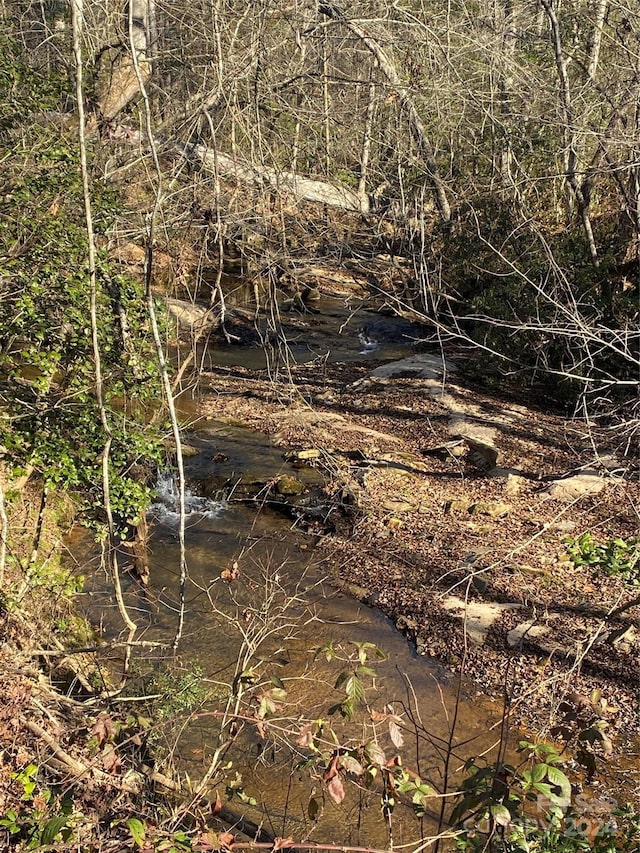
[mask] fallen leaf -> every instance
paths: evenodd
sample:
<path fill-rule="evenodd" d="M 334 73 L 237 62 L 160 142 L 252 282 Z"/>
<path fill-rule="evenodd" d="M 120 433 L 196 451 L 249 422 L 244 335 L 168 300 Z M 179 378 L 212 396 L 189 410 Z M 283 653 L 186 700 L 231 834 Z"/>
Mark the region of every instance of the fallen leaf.
<path fill-rule="evenodd" d="M 193 850 L 203 850 L 201 851 L 215 850 L 219 848 L 219 842 L 214 833 L 208 832 L 200 834 L 194 841 L 193 846 Z"/>
<path fill-rule="evenodd" d="M 96 738 L 100 747 L 104 742 L 113 738 L 116 733 L 115 727 L 111 719 L 108 714 L 101 713 L 92 728 L 92 733 Z"/>
<path fill-rule="evenodd" d="M 218 844 L 221 849 L 229 849 L 235 840 L 235 836 L 230 832 L 223 832 L 218 835 Z"/>
<path fill-rule="evenodd" d="M 101 755 L 103 766 L 106 771 L 110 773 L 115 773 L 119 771 L 121 767 L 121 760 L 113 745 L 107 744 L 104 748 Z"/>
<path fill-rule="evenodd" d="M 218 791 L 216 789 L 215 796 L 215 800 L 210 804 L 211 812 L 213 816 L 217 815 L 222 809 L 222 802 Z"/>
<path fill-rule="evenodd" d="M 237 579 L 239 575 L 239 565 L 237 561 L 234 561 L 230 567 L 226 568 L 221 572 L 220 577 L 224 580 L 229 581 L 233 581 Z"/>

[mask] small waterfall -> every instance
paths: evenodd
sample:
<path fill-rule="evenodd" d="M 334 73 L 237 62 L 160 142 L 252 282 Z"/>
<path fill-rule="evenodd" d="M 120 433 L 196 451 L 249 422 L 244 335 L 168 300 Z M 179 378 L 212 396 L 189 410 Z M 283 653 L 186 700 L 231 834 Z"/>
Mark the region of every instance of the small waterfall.
<path fill-rule="evenodd" d="M 158 522 L 170 525 L 177 524 L 179 519 L 179 499 L 178 486 L 173 472 L 167 470 L 159 471 L 155 489 L 155 498 L 148 511 L 149 516 Z M 206 498 L 193 493 L 190 489 L 185 488 L 185 510 L 187 518 L 199 517 L 212 519 L 217 517 L 228 507 L 225 501 Z"/>

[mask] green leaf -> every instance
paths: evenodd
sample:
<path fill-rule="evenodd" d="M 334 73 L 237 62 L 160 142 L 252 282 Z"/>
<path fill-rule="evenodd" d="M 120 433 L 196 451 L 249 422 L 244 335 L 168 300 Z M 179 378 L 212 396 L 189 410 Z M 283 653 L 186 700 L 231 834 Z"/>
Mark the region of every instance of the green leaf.
<path fill-rule="evenodd" d="M 350 700 L 351 700 L 355 703 L 362 701 L 365 697 L 365 692 L 363 684 L 357 676 L 352 675 L 348 680 L 345 686 L 345 691 Z"/>
<path fill-rule="evenodd" d="M 508 809 L 503 804 L 498 804 L 490 806 L 490 814 L 493 820 L 498 826 L 507 827 L 511 824 L 512 817 Z"/>
<path fill-rule="evenodd" d="M 547 777 L 550 783 L 560 789 L 560 794 L 555 796 L 555 802 L 560 806 L 569 806 L 571 802 L 571 785 L 567 775 L 558 768 L 554 766 L 549 766 L 547 773 Z"/>
<path fill-rule="evenodd" d="M 136 818 L 129 818 L 125 821 L 134 844 L 138 847 L 142 847 L 146 837 L 146 830 L 143 822 Z"/>
<path fill-rule="evenodd" d="M 315 798 L 311 798 L 309 801 L 307 810 L 309 819 L 314 822 L 317 818 L 320 810 L 319 802 Z"/>
<path fill-rule="evenodd" d="M 40 839 L 42 845 L 46 845 L 53 844 L 56 837 L 63 829 L 67 825 L 68 819 L 68 815 L 60 815 L 54 817 L 47 821 L 43 828 Z"/>
<path fill-rule="evenodd" d="M 350 673 L 347 671 L 342 671 L 339 675 L 334 685 L 335 689 L 340 689 L 350 676 Z"/>
<path fill-rule="evenodd" d="M 272 699 L 277 702 L 282 702 L 286 700 L 287 695 L 287 691 L 283 688 L 277 688 L 277 687 L 270 690 L 270 694 Z"/>
<path fill-rule="evenodd" d="M 544 763 L 540 763 L 533 766 L 530 772 L 530 778 L 532 783 L 534 784 L 541 781 L 546 777 L 548 766 Z"/>

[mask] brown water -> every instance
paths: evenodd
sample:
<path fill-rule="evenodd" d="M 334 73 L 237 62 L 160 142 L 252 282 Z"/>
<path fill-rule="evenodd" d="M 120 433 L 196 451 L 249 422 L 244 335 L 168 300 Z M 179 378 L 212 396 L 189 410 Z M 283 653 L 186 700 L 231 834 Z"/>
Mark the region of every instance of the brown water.
<path fill-rule="evenodd" d="M 234 766 L 216 776 L 220 796 L 225 800 L 224 782 L 239 773 L 253 805 L 233 799 L 230 806 L 276 836 L 372 847 L 388 846 L 388 827 L 381 813 L 379 786 L 366 791 L 353 779 L 340 806 L 331 801 L 321 780 L 322 768 L 300 769 L 300 761 L 309 751 L 296 747 L 295 740 L 304 719 L 330 720 L 341 743 L 354 748 L 372 738 L 371 718 L 363 710 L 349 726 L 328 711 L 343 695 L 334 686 L 344 664 L 316 656 L 317 648 L 331 643 L 339 657 L 353 656 L 357 643 L 375 644 L 387 657 L 372 662 L 376 679 L 365 678 L 367 705 L 381 713 L 388 705 L 403 718 L 405 745 L 398 751 L 392 746 L 385 723 L 378 723 L 375 735 L 389 760 L 399 752 L 404 765 L 439 790 L 454 790 L 465 760 L 472 756 L 496 757 L 500 731 L 500 709 L 469 687 L 462 687 L 432 660 L 420 656 L 381 613 L 342 593 L 318 572 L 319 557 L 326 557 L 330 542 L 305 535 L 290 507 L 275 500 L 271 485 L 284 473 L 299 478 L 322 506 L 321 477 L 312 469 L 295 469 L 265 436 L 245 428 L 207 421 L 199 424 L 185 439 L 198 453 L 185 460 L 189 485 L 186 531 L 188 571 L 184 631 L 178 651 L 177 670 L 201 672 L 204 685 L 215 695 L 227 695 L 238 673 L 237 661 L 255 641 L 251 661 L 258 684 L 243 714 L 254 714 L 273 677 L 287 689 L 286 701 L 278 705 L 271 729 L 262 733 L 252 724 L 246 726 L 224 758 Z M 124 574 L 126 604 L 139 627 L 138 638 L 150 644 L 136 652 L 134 667 L 144 678 L 172 659 L 170 648 L 178 622 L 179 555 L 174 484 L 169 477 L 160 477 L 157 502 L 152 511 L 151 584 L 146 592 Z M 369 362 L 408 356 L 418 331 L 404 323 L 367 311 L 355 313 L 347 302 L 332 299 L 321 306 L 323 313 L 292 318 L 285 328 L 289 358 Z M 211 698 L 188 711 L 180 710 L 179 686 L 164 691 L 159 704 L 175 708 L 168 717 L 171 756 L 177 766 L 196 781 L 205 773 L 218 743 L 220 702 Z M 417 849 L 434 830 L 441 800 L 434 798 L 426 820 L 416 819 L 409 803 L 399 798 L 392 820 L 394 845 Z M 117 638 L 123 629 L 107 581 L 96 571 L 88 582 L 85 611 L 94 622 L 103 625 L 106 637 Z M 268 369 L 274 354 L 252 345 L 208 348 L 200 362 L 205 369 L 221 364 Z M 193 423 L 198 401 L 180 400 L 184 420 Z M 311 797 L 322 806 L 316 821 L 309 820 L 308 808 Z M 447 755 L 449 778 L 444 784 Z"/>
<path fill-rule="evenodd" d="M 325 545 L 302 532 L 285 513 L 264 503 L 264 484 L 285 473 L 303 477 L 265 437 L 246 429 L 208 422 L 204 429 L 186 438 L 200 452 L 185 461 L 191 489 L 188 495 L 187 540 L 188 574 L 184 631 L 178 652 L 182 668 L 198 668 L 206 685 L 216 693 L 225 693 L 237 674 L 237 660 L 255 640 L 251 661 L 264 692 L 273 676 L 286 688 L 287 698 L 275 715 L 282 716 L 274 742 L 249 725 L 225 760 L 233 760 L 231 775 L 241 773 L 247 795 L 257 801 L 257 807 L 233 801 L 232 807 L 277 835 L 356 845 L 386 846 L 388 832 L 380 809 L 380 792 L 349 784 L 344 802 L 337 807 L 326 794 L 317 771 L 295 769 L 305 751 L 292 746 L 303 719 L 331 719 L 340 738 L 354 748 L 372 737 L 371 721 L 364 711 L 350 727 L 328 711 L 343 695 L 333 687 L 344 664 L 314 657 L 317 647 L 332 643 L 339 656 L 353 655 L 357 643 L 373 643 L 386 654 L 385 660 L 373 660 L 376 679 L 364 678 L 369 706 L 382 712 L 387 704 L 406 721 L 406 744 L 400 751 L 403 763 L 440 791 L 458 687 L 436 663 L 420 656 L 383 614 L 338 591 L 318 573 L 316 555 Z M 126 605 L 140 627 L 139 639 L 164 645 L 139 652 L 136 668 L 148 674 L 166 656 L 177 626 L 179 554 L 174 490 L 169 478 L 162 478 L 157 501 L 149 516 L 154 522 L 151 543 L 151 584 L 146 593 L 124 575 Z M 181 725 L 170 727 L 174 762 L 194 780 L 202 776 L 218 743 L 219 719 L 202 713 L 219 707 L 210 701 L 178 716 Z M 452 770 L 457 777 L 465 758 L 493 749 L 499 738 L 496 710 L 484 698 L 462 690 L 452 745 Z M 108 586 L 96 575 L 87 588 L 87 613 L 114 638 L 121 628 Z M 434 830 L 434 820 L 417 821 L 409 804 L 400 802 L 393 816 L 394 844 L 415 843 Z M 198 495 L 197 486 L 210 480 L 249 484 L 257 500 L 235 502 L 233 498 Z M 382 723 L 376 733 L 388 759 L 397 754 Z M 323 806 L 318 820 L 310 821 L 307 808 L 312 794 Z M 311 486 L 319 476 L 311 469 L 306 474 Z M 259 698 L 243 710 L 254 714 Z M 268 635 L 258 644 L 258 635 L 266 627 Z M 434 814 L 440 801 L 433 800 Z"/>

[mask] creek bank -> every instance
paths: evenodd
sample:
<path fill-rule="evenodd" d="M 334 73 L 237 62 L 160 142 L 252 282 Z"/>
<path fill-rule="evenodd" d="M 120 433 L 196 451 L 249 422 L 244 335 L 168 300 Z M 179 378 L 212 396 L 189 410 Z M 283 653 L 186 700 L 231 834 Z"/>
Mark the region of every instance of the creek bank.
<path fill-rule="evenodd" d="M 567 694 L 588 696 L 598 688 L 614 711 L 602 711 L 603 723 L 629 747 L 638 729 L 636 690 L 640 648 L 634 625 L 640 613 L 636 605 L 609 617 L 621 603 L 634 601 L 633 588 L 616 577 L 566 559 L 566 538 L 591 530 L 603 541 L 620 537 L 627 541 L 637 534 L 639 483 L 621 474 L 637 462 L 621 454 L 610 433 L 509 398 L 493 397 L 464 379 L 464 359 L 448 362 L 437 352 L 389 366 L 367 357 L 367 364 L 328 362 L 321 369 L 291 363 L 289 385 L 275 383 L 263 372 L 236 365 L 204 374 L 202 412 L 208 417 L 238 419 L 268 434 L 277 445 L 321 454 L 330 493 L 348 515 L 322 543 L 326 566 L 338 580 L 387 613 L 421 650 L 455 670 L 464 669 L 489 695 L 510 692 L 514 717 L 539 732 L 551 731 L 563 715 L 559 710 Z"/>

